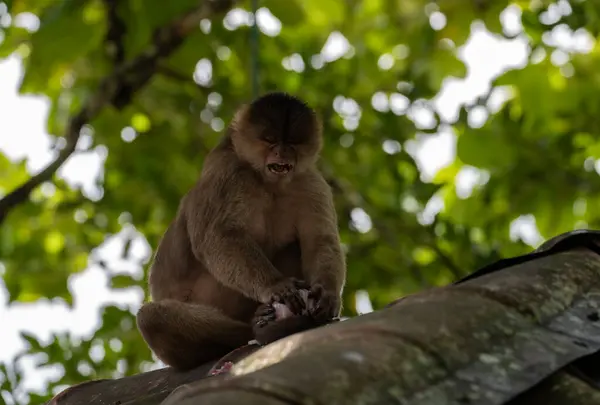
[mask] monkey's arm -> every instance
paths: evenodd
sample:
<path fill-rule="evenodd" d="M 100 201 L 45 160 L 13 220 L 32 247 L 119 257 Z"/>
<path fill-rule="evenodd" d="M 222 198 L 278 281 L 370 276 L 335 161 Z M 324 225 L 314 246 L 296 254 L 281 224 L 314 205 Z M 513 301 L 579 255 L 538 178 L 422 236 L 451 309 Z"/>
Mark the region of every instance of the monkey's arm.
<path fill-rule="evenodd" d="M 228 227 L 224 224 L 214 223 L 200 238 L 196 232 L 190 232 L 192 249 L 196 257 L 204 262 L 207 269 L 219 282 L 228 287 L 238 291 L 250 298 L 260 302 L 267 303 L 271 298 L 273 286 L 281 282 L 284 277 L 272 264 L 253 240 L 248 237 L 245 229 Z"/>
<path fill-rule="evenodd" d="M 307 284 L 303 281 L 283 276 L 273 265 L 254 241 L 249 237 L 244 229 L 226 228 L 224 224 L 217 223 L 202 237 L 192 241 L 192 248 L 196 256 L 202 258 L 207 269 L 219 282 L 228 287 L 238 291 L 250 298 L 262 303 L 280 302 L 285 304 L 296 313 L 300 312 L 305 303 L 299 293 L 300 288 L 307 288 Z"/>
<path fill-rule="evenodd" d="M 196 259 L 204 264 L 208 272 L 222 284 L 241 293 L 247 297 L 262 303 L 268 303 L 275 299 L 286 302 L 293 307 L 297 307 L 299 300 L 291 297 L 289 291 L 293 289 L 293 280 L 285 278 L 276 268 L 250 236 L 248 231 L 236 218 L 238 214 L 234 206 L 227 203 L 237 198 L 214 198 L 216 192 L 213 185 L 208 182 L 204 187 L 194 190 L 184 205 L 185 220 L 191 249 Z"/>
<path fill-rule="evenodd" d="M 337 218 L 330 189 L 324 180 L 318 179 L 317 189 L 321 192 L 310 194 L 310 200 L 305 205 L 298 222 L 298 228 L 302 257 L 302 264 L 303 272 L 311 286 L 319 285 L 326 294 L 335 301 L 333 309 L 336 317 L 341 307 L 341 301 L 340 296 L 345 282 L 346 272 L 346 265 L 340 242 L 337 223 Z"/>

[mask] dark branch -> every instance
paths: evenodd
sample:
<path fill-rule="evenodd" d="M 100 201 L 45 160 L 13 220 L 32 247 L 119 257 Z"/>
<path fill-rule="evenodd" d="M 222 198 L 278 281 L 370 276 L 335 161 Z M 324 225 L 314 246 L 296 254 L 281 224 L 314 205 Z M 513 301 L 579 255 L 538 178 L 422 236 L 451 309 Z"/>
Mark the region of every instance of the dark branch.
<path fill-rule="evenodd" d="M 127 26 L 118 14 L 118 6 L 119 0 L 104 0 L 104 4 L 106 9 L 107 29 L 105 40 L 106 51 L 114 66 L 120 65 L 125 59 L 125 49 L 123 41 L 127 31 Z"/>
<path fill-rule="evenodd" d="M 196 89 L 205 94 L 207 94 L 211 89 L 203 86 L 199 84 L 194 81 L 191 75 L 187 75 L 181 72 L 176 70 L 165 64 L 159 64 L 156 70 L 156 74 L 161 76 L 169 80 L 177 82 L 183 86 L 192 86 Z"/>
<path fill-rule="evenodd" d="M 157 73 L 164 76 L 168 78 L 185 84 L 192 83 L 197 86 L 199 86 L 192 79 L 192 77 L 178 71 L 168 66 L 160 63 L 157 69 Z"/>
<path fill-rule="evenodd" d="M 14 207 L 28 199 L 31 192 L 42 183 L 51 180 L 54 174 L 75 150 L 82 126 L 96 117 L 106 105 L 113 104 L 118 107 L 128 103 L 132 94 L 144 86 L 156 71 L 157 62 L 173 53 L 189 34 L 198 27 L 199 22 L 203 19 L 210 18 L 231 8 L 238 0 L 204 0 L 199 6 L 167 25 L 156 30 L 154 34 L 152 44 L 144 51 L 130 61 L 119 66 L 107 77 L 102 81 L 97 90 L 74 116 L 69 121 L 65 135 L 66 145 L 60 152 L 57 158 L 44 169 L 0 200 L 0 224 Z"/>

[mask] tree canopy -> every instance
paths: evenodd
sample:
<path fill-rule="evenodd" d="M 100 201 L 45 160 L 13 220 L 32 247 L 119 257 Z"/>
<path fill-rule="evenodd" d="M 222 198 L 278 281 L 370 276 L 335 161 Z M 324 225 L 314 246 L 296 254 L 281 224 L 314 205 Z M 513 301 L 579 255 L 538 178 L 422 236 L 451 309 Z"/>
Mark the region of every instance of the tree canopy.
<path fill-rule="evenodd" d="M 335 193 L 341 236 L 347 253 L 348 275 L 345 291 L 345 316 L 356 316 L 356 292 L 366 290 L 377 308 L 404 294 L 453 281 L 470 270 L 498 259 L 527 252 L 531 248 L 514 234 L 514 223 L 534 220 L 542 239 L 579 227 L 599 228 L 600 216 L 590 208 L 600 201 L 598 124 L 600 72 L 596 67 L 600 59 L 600 3 L 580 0 L 480 1 L 370 0 L 258 0 L 258 41 L 253 43 L 251 1 L 220 0 L 155 2 L 99 0 L 6 0 L 0 3 L 0 58 L 17 57 L 23 60 L 24 74 L 19 86 L 20 93 L 43 95 L 50 104 L 47 127 L 56 161 L 39 173 L 28 173 L 26 161 L 13 161 L 0 152 L 0 270 L 11 303 L 48 300 L 74 303 L 68 280 L 93 265 L 109 274 L 111 289 L 146 291 L 146 273 L 125 271 L 104 258 L 99 248 L 118 233 L 123 237 L 122 256 L 144 270 L 151 256 L 133 253 L 136 242 L 153 249 L 175 213 L 180 199 L 196 180 L 205 155 L 219 140 L 236 107 L 252 98 L 254 80 L 262 91 L 283 90 L 304 98 L 323 118 L 325 140 L 321 166 Z M 63 368 L 62 377 L 36 393 L 23 387 L 19 358 L 0 366 L 0 390 L 5 400 L 29 403 L 16 391 L 29 395 L 32 404 L 46 401 L 57 388 L 91 379 L 136 374 L 154 360 L 135 327 L 134 312 L 112 303 L 101 308 L 101 322 L 91 338 L 57 332 L 49 342 L 24 333 L 29 348 L 21 355 L 46 354 L 41 364 Z M 96 154 L 103 163 L 92 190 L 71 184 L 57 169 L 65 161 L 83 154 Z M 465 51 L 483 31 L 489 41 L 522 45 L 523 58 L 504 70 L 497 54 L 467 55 Z M 433 174 L 425 172 L 422 153 L 445 136 L 450 161 Z M 494 79 L 480 84 L 481 92 L 467 90 L 463 83 L 481 80 L 482 75 Z M 465 58 L 484 57 L 477 68 L 465 65 Z M 447 108 L 448 98 L 462 100 L 456 109 Z M 99 359 L 91 349 L 99 344 L 105 353 Z M 2 136 L 19 137 L 18 129 Z"/>

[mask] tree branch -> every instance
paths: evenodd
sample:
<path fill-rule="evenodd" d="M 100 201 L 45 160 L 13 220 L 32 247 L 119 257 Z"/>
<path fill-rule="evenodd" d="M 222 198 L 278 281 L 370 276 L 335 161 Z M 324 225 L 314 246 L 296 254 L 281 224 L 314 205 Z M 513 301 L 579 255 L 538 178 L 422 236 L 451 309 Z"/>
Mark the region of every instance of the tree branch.
<path fill-rule="evenodd" d="M 65 135 L 66 145 L 59 153 L 56 159 L 40 172 L 32 177 L 0 200 L 0 224 L 14 207 L 28 199 L 32 191 L 42 183 L 50 180 L 54 174 L 71 155 L 75 150 L 80 135 L 80 131 L 83 126 L 98 115 L 106 105 L 123 106 L 129 102 L 132 94 L 144 86 L 155 73 L 158 61 L 172 54 L 190 33 L 198 27 L 199 22 L 203 19 L 212 17 L 228 10 L 235 4 L 238 0 L 203 0 L 200 5 L 167 25 L 156 30 L 153 36 L 153 42 L 147 49 L 129 61 L 118 66 L 110 75 L 103 79 L 95 93 L 91 96 L 77 113 L 70 118 Z"/>
<path fill-rule="evenodd" d="M 588 404 L 597 391 L 594 386 L 600 342 L 596 339 L 600 288 L 600 255 L 584 246 L 594 242 L 589 235 L 584 242 L 571 240 L 570 245 L 547 252 L 546 256 L 532 256 L 518 264 L 507 263 L 493 272 L 478 276 L 462 283 L 433 289 L 407 296 L 382 310 L 286 337 L 246 356 L 247 352 L 234 360 L 233 374 L 205 378 L 208 365 L 180 374 L 168 368 L 115 380 L 105 380 L 72 387 L 53 398 L 47 405 L 196 405 L 261 404 L 266 405 L 299 404 L 364 404 L 367 395 L 372 403 L 473 403 L 482 398 L 496 404 Z M 564 385 L 565 378 L 578 380 L 576 385 Z M 512 400 L 520 394 L 526 396 L 520 402 Z M 561 400 L 551 401 L 561 391 Z"/>
<path fill-rule="evenodd" d="M 125 49 L 123 41 L 127 31 L 127 28 L 125 23 L 120 17 L 117 10 L 118 4 L 118 0 L 104 0 L 104 4 L 106 9 L 107 29 L 105 40 L 105 45 L 108 56 L 116 67 L 125 60 Z"/>
<path fill-rule="evenodd" d="M 44 405 L 81 404 L 87 403 L 96 404 L 124 404 L 139 403 L 158 404 L 172 392 L 178 386 L 204 378 L 215 362 L 213 361 L 186 372 L 176 372 L 168 367 L 119 379 L 103 379 L 89 381 L 69 387 L 50 400 Z M 94 399 L 90 400 L 91 392 L 95 392 Z M 128 382 L 123 385 L 123 381 Z"/>

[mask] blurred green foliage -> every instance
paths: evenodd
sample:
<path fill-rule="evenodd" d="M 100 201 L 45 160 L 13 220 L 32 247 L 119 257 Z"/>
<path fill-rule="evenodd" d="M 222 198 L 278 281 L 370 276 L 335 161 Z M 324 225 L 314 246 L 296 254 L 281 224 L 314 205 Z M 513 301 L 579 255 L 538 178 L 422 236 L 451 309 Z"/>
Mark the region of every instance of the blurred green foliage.
<path fill-rule="evenodd" d="M 576 0 L 462 1 L 400 0 L 259 0 L 282 24 L 280 32 L 265 29 L 260 38 L 260 86 L 263 91 L 284 90 L 306 99 L 323 116 L 326 136 L 322 167 L 334 186 L 343 242 L 347 248 L 348 278 L 345 293 L 345 315 L 355 315 L 354 292 L 366 288 L 376 309 L 397 297 L 433 285 L 441 285 L 500 257 L 526 253 L 531 247 L 509 237 L 511 222 L 520 216 L 532 214 L 544 239 L 576 227 L 599 227 L 600 216 L 590 209 L 600 202 L 600 183 L 594 165 L 600 154 L 599 120 L 600 104 L 600 50 L 594 41 L 590 52 L 580 53 L 559 48 L 547 39 L 551 31 L 587 32 L 595 40 L 600 30 L 600 2 Z M 93 200 L 55 177 L 53 193 L 34 191 L 31 200 L 15 208 L 0 227 L 0 256 L 3 279 L 12 301 L 34 301 L 44 297 L 73 302 L 66 281 L 92 263 L 104 265 L 89 253 L 131 222 L 153 248 L 177 210 L 179 200 L 196 179 L 205 154 L 216 143 L 236 107 L 251 97 L 250 23 L 224 23 L 221 17 L 202 23 L 173 56 L 162 63 L 149 83 L 121 111 L 109 106 L 85 129 L 91 137 L 90 149 L 108 152 L 102 175 L 97 181 L 103 195 Z M 46 95 L 52 104 L 46 130 L 60 139 L 69 117 L 113 69 L 105 38 L 109 25 L 105 3 L 100 0 L 5 0 L 0 6 L 0 58 L 16 53 L 24 59 L 25 69 L 20 92 Z M 463 77 L 467 70 L 456 54 L 472 33 L 473 21 L 480 20 L 494 35 L 509 36 L 499 17 L 507 5 L 521 9 L 522 35 L 529 42 L 529 63 L 499 75 L 489 93 L 462 107 L 456 120 L 446 120 L 430 107 L 435 124 L 423 127 L 407 116 L 406 108 L 374 108 L 376 93 L 388 100 L 407 98 L 415 106 L 435 97 L 447 77 Z M 31 404 L 48 399 L 54 386 L 113 376 L 119 361 L 126 366 L 121 374 L 134 374 L 152 357 L 135 328 L 134 315 L 110 305 L 102 310 L 102 325 L 89 340 L 58 334 L 49 346 L 41 345 L 35 336 L 23 335 L 30 347 L 26 354 L 45 353 L 45 365 L 62 364 L 66 375 L 51 385 L 43 396 L 31 394 Z M 198 2 L 190 0 L 163 2 L 121 0 L 116 10 L 126 27 L 122 40 L 125 58 L 130 58 L 149 46 L 155 28 L 167 23 Z M 432 181 L 424 181 L 413 156 L 407 152 L 407 141 L 432 138 L 440 128 L 450 125 L 457 138 L 455 162 L 439 171 Z M 24 162 L 12 162 L 0 153 L 0 193 L 8 193 L 29 177 Z M 318 57 L 332 31 L 344 35 L 353 48 L 335 61 Z M 456 178 L 466 166 L 487 172 L 469 196 L 457 195 Z M 21 382 L 20 370 L 11 363 L 0 365 L 0 390 L 9 395 Z M 487 107 L 490 94 L 498 87 L 510 89 L 510 100 L 490 112 Z M 111 283 L 112 288 L 145 287 L 146 281 L 119 274 Z M 422 212 L 433 197 L 443 200 L 444 207 L 434 219 L 424 220 Z M 368 231 L 352 224 L 351 218 L 359 207 L 369 215 L 372 226 Z M 21 13 L 32 13 L 41 20 L 35 31 L 16 23 Z M 471 125 L 471 115 L 484 109 L 490 115 L 483 125 Z M 90 355 L 92 345 L 104 346 L 104 359 L 95 362 Z M 135 129 L 135 140 L 120 135 L 126 126 Z M 432 29 L 433 14 L 439 20 L 442 12 L 446 22 Z M 115 335 L 123 342 L 119 348 L 110 341 Z M 243 9 L 251 7 L 248 1 L 237 4 Z M 193 74 L 204 65 L 209 71 Z M 81 373 L 82 362 L 89 372 Z"/>

